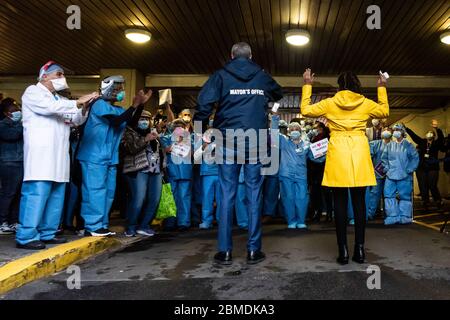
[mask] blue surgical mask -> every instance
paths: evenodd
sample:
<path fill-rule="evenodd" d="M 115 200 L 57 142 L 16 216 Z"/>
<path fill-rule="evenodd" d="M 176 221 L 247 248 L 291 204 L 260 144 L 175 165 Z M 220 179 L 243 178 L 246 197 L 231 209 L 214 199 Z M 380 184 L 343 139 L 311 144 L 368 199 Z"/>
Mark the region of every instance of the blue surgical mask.
<path fill-rule="evenodd" d="M 390 139 L 392 137 L 392 133 L 389 131 L 386 131 L 382 132 L 382 138 L 385 139 Z"/>
<path fill-rule="evenodd" d="M 116 99 L 118 102 L 122 102 L 125 98 L 125 91 L 121 91 L 116 95 Z"/>
<path fill-rule="evenodd" d="M 401 131 L 394 131 L 393 136 L 394 138 L 399 139 L 403 136 Z"/>
<path fill-rule="evenodd" d="M 150 122 L 146 120 L 140 120 L 138 123 L 138 128 L 142 130 L 147 130 L 149 128 L 150 124 Z"/>
<path fill-rule="evenodd" d="M 12 112 L 11 115 L 11 120 L 15 122 L 17 122 L 21 120 L 22 118 L 22 112 L 20 111 L 15 111 L 17 112 Z"/>
<path fill-rule="evenodd" d="M 297 140 L 301 138 L 301 132 L 299 131 L 291 131 L 290 134 L 290 138 L 293 140 Z"/>

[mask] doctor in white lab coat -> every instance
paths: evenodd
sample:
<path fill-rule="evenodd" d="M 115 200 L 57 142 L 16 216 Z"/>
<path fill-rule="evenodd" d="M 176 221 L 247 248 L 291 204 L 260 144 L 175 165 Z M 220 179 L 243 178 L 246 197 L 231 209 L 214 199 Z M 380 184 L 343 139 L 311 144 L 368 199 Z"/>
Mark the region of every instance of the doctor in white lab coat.
<path fill-rule="evenodd" d="M 16 236 L 17 248 L 36 250 L 44 249 L 46 243 L 53 244 L 66 242 L 66 239 L 55 237 L 64 205 L 65 185 L 69 182 L 70 172 L 69 145 L 70 125 L 80 125 L 87 120 L 87 104 L 98 97 L 98 93 L 93 93 L 76 100 L 67 100 L 55 93 L 68 88 L 63 68 L 51 61 L 41 68 L 39 76 L 39 83 L 28 87 L 22 97 L 22 104 L 24 135 L 24 181 L 22 189 L 19 218 L 19 226 Z"/>

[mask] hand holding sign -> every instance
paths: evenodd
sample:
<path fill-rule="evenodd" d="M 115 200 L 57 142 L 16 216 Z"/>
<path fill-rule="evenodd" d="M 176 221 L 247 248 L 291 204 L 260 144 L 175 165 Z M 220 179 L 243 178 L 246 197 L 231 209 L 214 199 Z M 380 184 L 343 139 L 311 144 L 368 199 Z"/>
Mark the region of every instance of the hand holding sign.
<path fill-rule="evenodd" d="M 327 154 L 328 148 L 328 139 L 324 139 L 310 145 L 311 152 L 312 152 L 314 159 L 317 159 Z"/>

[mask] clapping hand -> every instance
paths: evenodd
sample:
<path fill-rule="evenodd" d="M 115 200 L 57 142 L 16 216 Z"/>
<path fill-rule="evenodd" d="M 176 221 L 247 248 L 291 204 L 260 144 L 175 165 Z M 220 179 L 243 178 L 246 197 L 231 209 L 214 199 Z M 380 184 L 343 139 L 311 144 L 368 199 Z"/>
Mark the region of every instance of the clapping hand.
<path fill-rule="evenodd" d="M 133 107 L 137 108 L 138 107 L 141 105 L 142 105 L 146 104 L 151 97 L 153 93 L 152 90 L 150 90 L 146 93 L 145 94 L 144 90 L 140 90 L 137 95 L 133 98 Z"/>

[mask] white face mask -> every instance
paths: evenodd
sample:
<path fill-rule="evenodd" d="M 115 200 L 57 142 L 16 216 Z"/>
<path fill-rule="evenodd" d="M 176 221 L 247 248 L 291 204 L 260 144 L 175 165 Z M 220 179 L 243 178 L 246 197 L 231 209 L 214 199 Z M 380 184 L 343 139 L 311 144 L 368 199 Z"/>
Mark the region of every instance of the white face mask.
<path fill-rule="evenodd" d="M 380 124 L 380 120 L 376 119 L 374 119 L 372 120 L 372 124 L 375 128 L 376 127 Z"/>
<path fill-rule="evenodd" d="M 56 92 L 57 91 L 61 91 L 69 88 L 65 77 L 56 79 L 49 80 L 51 81 L 53 86 Z"/>

